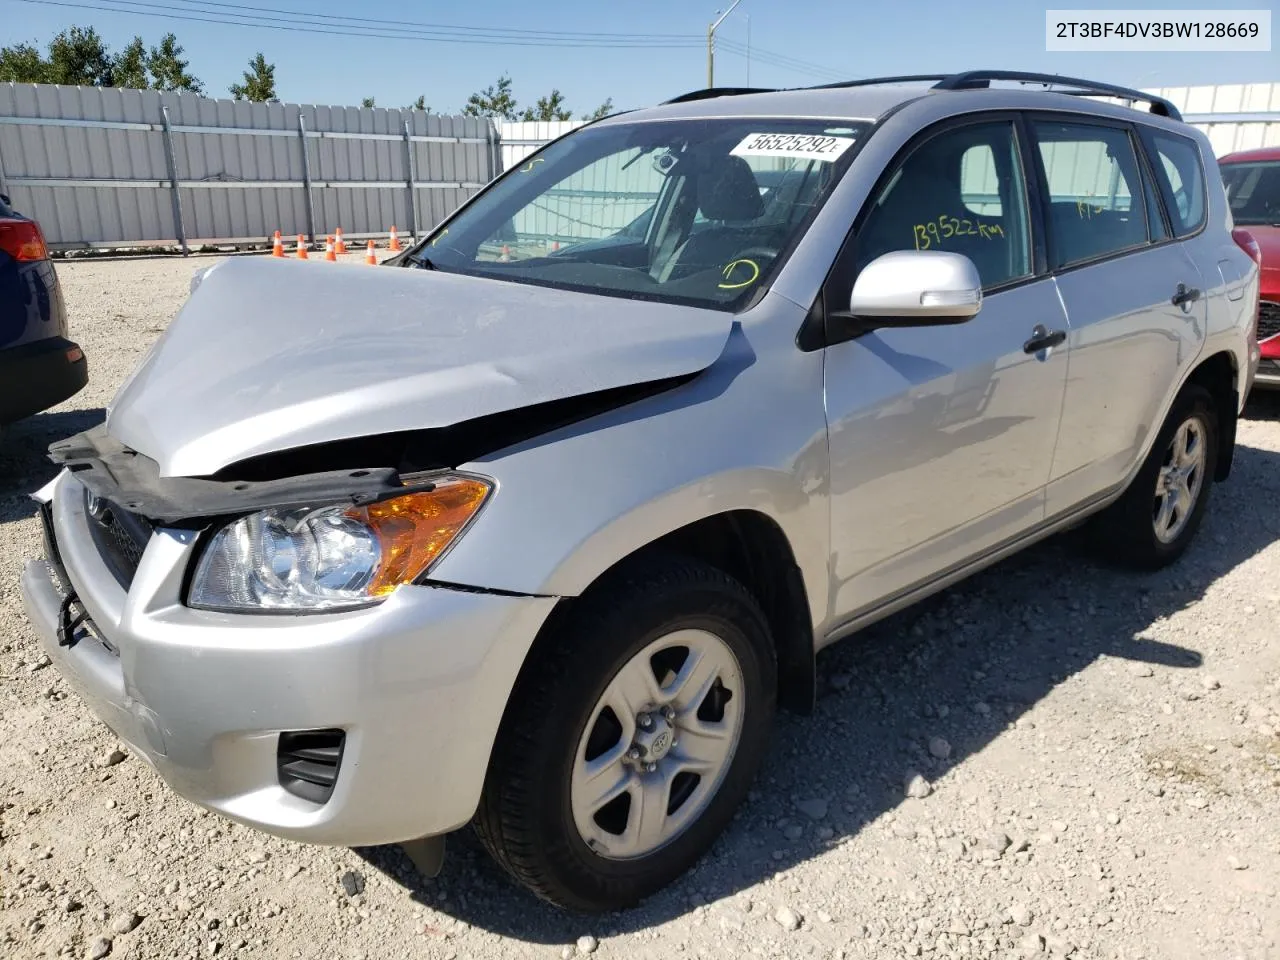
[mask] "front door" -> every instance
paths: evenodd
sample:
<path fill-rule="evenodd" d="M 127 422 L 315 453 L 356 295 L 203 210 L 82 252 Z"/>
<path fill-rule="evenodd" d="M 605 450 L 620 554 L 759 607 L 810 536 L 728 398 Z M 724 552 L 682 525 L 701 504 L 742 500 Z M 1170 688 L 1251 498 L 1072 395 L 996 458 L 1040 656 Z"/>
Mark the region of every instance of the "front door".
<path fill-rule="evenodd" d="M 1040 523 L 1061 410 L 1067 366 L 1064 348 L 1024 349 L 1036 331 L 1066 332 L 1066 319 L 1052 279 L 1034 279 L 1026 189 L 1016 126 L 1011 119 L 984 120 L 946 127 L 911 150 L 879 188 L 856 236 L 852 272 L 882 253 L 902 249 L 942 249 L 964 253 L 976 263 L 984 285 L 984 301 L 979 315 L 962 325 L 878 330 L 826 348 L 825 376 L 831 467 L 833 619 L 845 620 L 965 562 Z"/>

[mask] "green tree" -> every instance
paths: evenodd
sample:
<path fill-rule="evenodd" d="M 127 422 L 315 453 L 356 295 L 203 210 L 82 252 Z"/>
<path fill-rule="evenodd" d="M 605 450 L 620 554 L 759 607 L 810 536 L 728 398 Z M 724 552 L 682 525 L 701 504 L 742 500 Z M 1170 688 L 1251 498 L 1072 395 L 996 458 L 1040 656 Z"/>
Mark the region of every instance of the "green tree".
<path fill-rule="evenodd" d="M 512 82 L 510 77 L 505 74 L 498 79 L 497 83 L 480 92 L 472 94 L 463 108 L 462 113 L 468 116 L 498 118 L 511 121 L 517 118 L 517 104 L 511 93 Z"/>
<path fill-rule="evenodd" d="M 152 47 L 147 58 L 147 70 L 151 77 L 151 88 L 163 91 L 184 91 L 203 94 L 203 83 L 187 72 L 189 61 L 181 58 L 184 48 L 178 44 L 174 33 L 168 33 L 161 40 L 159 47 Z"/>
<path fill-rule="evenodd" d="M 19 43 L 12 46 L 0 48 L 0 82 L 33 83 L 50 82 L 48 78 L 48 65 L 38 49 L 31 44 Z"/>
<path fill-rule="evenodd" d="M 128 46 L 113 58 L 111 72 L 111 86 L 138 89 L 146 89 L 150 86 L 147 73 L 147 54 L 145 44 L 140 36 L 135 36 Z"/>
<path fill-rule="evenodd" d="M 425 95 L 420 95 L 417 99 L 406 108 L 409 109 L 430 112 L 432 108 L 426 104 Z"/>
<path fill-rule="evenodd" d="M 361 102 L 361 106 L 364 108 L 372 108 L 376 106 L 375 99 L 374 97 L 364 97 Z"/>
<path fill-rule="evenodd" d="M 229 91 L 235 100 L 245 100 L 253 102 L 277 102 L 274 77 L 275 65 L 267 63 L 263 54 L 259 52 L 249 62 L 249 69 L 243 73 L 244 84 L 231 84 Z"/>
<path fill-rule="evenodd" d="M 611 114 L 614 110 L 614 105 L 611 97 L 609 97 L 594 111 L 589 114 L 583 114 L 581 119 L 588 121 L 593 121 L 601 119 Z"/>
<path fill-rule="evenodd" d="M 65 85 L 110 86 L 112 77 L 112 60 L 103 41 L 94 28 L 82 28 L 74 25 L 60 33 L 49 43 L 45 82 Z"/>
<path fill-rule="evenodd" d="M 526 108 L 520 116 L 522 121 L 562 121 L 572 119 L 572 111 L 564 108 L 564 95 L 557 89 L 553 89 L 548 96 L 540 97 L 533 108 Z"/>

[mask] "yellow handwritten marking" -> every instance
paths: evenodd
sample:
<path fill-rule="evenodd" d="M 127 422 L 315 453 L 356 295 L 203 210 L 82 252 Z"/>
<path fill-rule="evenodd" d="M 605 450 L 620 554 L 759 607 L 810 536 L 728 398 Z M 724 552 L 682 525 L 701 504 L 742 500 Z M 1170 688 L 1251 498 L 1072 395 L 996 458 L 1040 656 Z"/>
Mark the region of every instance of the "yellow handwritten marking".
<path fill-rule="evenodd" d="M 431 244 L 432 247 L 436 246 L 440 239 L 441 239 L 450 231 L 446 228 L 436 237 L 432 239 Z"/>
<path fill-rule="evenodd" d="M 726 265 L 722 272 L 722 276 L 727 280 L 734 269 L 740 265 L 747 265 L 752 271 L 752 275 L 746 280 L 742 282 L 732 283 L 723 282 L 718 284 L 719 289 L 740 289 L 751 285 L 757 280 L 760 274 L 760 267 L 755 261 L 748 259 L 738 259 Z"/>
<path fill-rule="evenodd" d="M 938 217 L 937 221 L 913 225 L 914 248 L 918 250 L 927 250 L 936 245 L 942 245 L 943 241 L 953 237 L 966 236 L 977 236 L 987 239 L 1005 236 L 1002 226 L 973 221 L 967 218 L 963 219 L 943 214 Z"/>
<path fill-rule="evenodd" d="M 545 162 L 543 158 L 538 158 L 530 161 L 524 168 L 520 169 L 519 173 L 528 173 L 532 172 L 534 165 L 537 163 Z"/>

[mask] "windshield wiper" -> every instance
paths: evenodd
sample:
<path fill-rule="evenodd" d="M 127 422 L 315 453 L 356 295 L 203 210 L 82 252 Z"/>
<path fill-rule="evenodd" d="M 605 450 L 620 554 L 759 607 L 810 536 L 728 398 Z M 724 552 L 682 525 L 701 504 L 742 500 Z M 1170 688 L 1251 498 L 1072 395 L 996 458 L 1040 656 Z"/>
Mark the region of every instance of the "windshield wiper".
<path fill-rule="evenodd" d="M 427 257 L 418 255 L 410 255 L 406 257 L 407 261 L 413 263 L 418 269 L 436 270 L 438 269 L 434 263 Z"/>

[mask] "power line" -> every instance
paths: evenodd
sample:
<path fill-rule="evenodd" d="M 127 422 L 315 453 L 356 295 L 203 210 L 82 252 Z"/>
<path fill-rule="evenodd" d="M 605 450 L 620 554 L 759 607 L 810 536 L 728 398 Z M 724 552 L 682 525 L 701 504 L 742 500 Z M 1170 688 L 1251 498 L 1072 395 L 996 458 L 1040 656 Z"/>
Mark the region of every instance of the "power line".
<path fill-rule="evenodd" d="M 848 74 L 817 64 L 759 48 L 753 45 L 750 49 L 749 55 L 752 61 L 756 61 L 785 70 L 823 79 L 838 80 L 849 79 Z M 722 47 L 729 53 L 745 58 L 748 54 L 746 46 L 728 39 L 717 41 L 717 46 Z"/>
<path fill-rule="evenodd" d="M 253 16 L 261 12 L 281 13 L 308 23 L 315 19 L 348 22 L 366 25 L 382 25 L 398 27 L 420 27 L 439 32 L 493 36 L 509 36 L 553 39 L 661 40 L 701 41 L 687 34 L 639 34 L 600 32 L 532 30 L 522 28 L 478 27 L 404 20 L 394 20 L 327 14 L 226 2 L 222 0 L 169 0 L 184 6 L 224 8 L 249 11 Z"/>
<path fill-rule="evenodd" d="M 388 27 L 367 27 L 355 25 L 317 25 L 306 19 L 292 19 L 187 8 L 181 12 L 163 4 L 136 0 L 99 0 L 95 4 L 70 0 L 16 0 L 37 5 L 122 13 L 172 20 L 250 27 L 273 30 L 359 38 L 405 40 L 487 45 L 609 49 L 614 48 L 675 49 L 701 46 L 701 38 L 690 37 L 651 42 L 639 38 L 627 39 L 625 35 L 617 35 L 620 39 L 611 39 L 518 37 L 477 35 L 463 36 L 424 30 L 407 26 L 393 31 Z"/>

